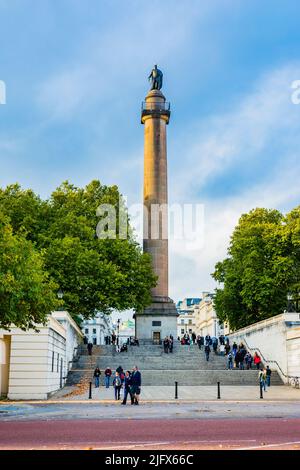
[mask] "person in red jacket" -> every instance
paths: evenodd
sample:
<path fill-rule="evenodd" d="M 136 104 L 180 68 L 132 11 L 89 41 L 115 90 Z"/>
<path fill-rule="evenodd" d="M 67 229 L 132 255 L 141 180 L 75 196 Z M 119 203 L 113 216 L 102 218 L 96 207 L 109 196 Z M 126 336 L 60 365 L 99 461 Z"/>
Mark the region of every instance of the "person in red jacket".
<path fill-rule="evenodd" d="M 259 370 L 260 369 L 261 359 L 259 355 L 255 352 L 254 354 L 253 361 L 256 366 L 257 370 Z"/>

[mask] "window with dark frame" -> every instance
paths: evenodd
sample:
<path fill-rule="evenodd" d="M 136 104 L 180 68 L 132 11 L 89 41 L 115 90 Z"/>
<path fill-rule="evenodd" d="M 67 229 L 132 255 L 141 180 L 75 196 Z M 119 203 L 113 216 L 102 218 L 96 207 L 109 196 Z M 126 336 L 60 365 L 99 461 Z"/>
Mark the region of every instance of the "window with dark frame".
<path fill-rule="evenodd" d="M 152 326 L 157 326 L 155 327 L 161 326 L 161 321 L 152 321 Z"/>

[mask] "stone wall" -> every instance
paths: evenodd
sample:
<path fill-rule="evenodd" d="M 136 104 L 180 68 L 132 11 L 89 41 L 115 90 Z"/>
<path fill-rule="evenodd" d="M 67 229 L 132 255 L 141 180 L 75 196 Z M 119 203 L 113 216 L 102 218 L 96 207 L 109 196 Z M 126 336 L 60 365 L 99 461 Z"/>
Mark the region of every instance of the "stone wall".
<path fill-rule="evenodd" d="M 277 370 L 283 381 L 287 383 L 288 379 L 284 376 L 300 375 L 300 313 L 284 313 L 251 325 L 250 326 L 236 331 L 227 336 L 232 344 L 235 340 L 238 344 L 243 341 L 247 347 L 250 348 L 252 353 L 256 350 L 264 356 L 267 364 L 269 364 L 271 369 Z M 275 364 L 278 363 L 279 367 Z"/>

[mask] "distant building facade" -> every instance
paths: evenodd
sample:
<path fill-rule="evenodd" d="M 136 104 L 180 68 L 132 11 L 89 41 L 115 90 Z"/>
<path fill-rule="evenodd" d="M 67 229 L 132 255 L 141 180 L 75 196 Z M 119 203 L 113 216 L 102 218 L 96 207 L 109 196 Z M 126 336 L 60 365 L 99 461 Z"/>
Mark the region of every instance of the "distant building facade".
<path fill-rule="evenodd" d="M 94 345 L 105 345 L 105 336 L 111 336 L 114 329 L 112 323 L 110 315 L 104 314 L 99 311 L 93 319 L 85 320 L 82 321 L 81 328 L 83 335 L 88 339 L 86 340 Z"/>
<path fill-rule="evenodd" d="M 214 294 L 207 292 L 203 292 L 202 298 L 195 312 L 195 320 L 196 334 L 202 336 L 210 335 L 212 337 L 218 337 L 223 334 L 225 334 L 223 324 L 219 320 L 217 316 L 215 311 L 213 302 Z"/>
<path fill-rule="evenodd" d="M 192 334 L 194 331 L 196 334 L 196 312 L 202 299 L 200 298 L 185 298 L 184 300 L 180 300 L 177 304 L 177 310 L 179 315 L 177 319 L 177 335 L 180 339 L 184 334 Z"/>

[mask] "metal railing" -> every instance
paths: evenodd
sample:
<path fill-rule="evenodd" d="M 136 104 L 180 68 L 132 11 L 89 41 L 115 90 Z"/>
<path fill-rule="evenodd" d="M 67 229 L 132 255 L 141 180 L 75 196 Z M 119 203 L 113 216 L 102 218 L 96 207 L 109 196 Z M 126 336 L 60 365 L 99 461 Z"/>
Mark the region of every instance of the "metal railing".
<path fill-rule="evenodd" d="M 245 338 L 241 340 L 245 343 L 247 350 L 251 351 L 258 352 L 258 353 L 263 361 L 264 364 L 274 364 L 277 368 L 277 372 L 287 380 L 287 383 L 296 388 L 300 388 L 300 377 L 296 376 L 291 376 L 284 373 L 281 367 L 277 361 L 275 360 L 270 360 L 266 359 L 260 349 L 256 347 L 250 347 L 247 342 Z"/>
<path fill-rule="evenodd" d="M 170 102 L 142 102 L 142 103 L 141 109 L 142 113 L 145 112 L 149 111 L 149 112 L 153 111 L 162 112 L 170 112 Z"/>

